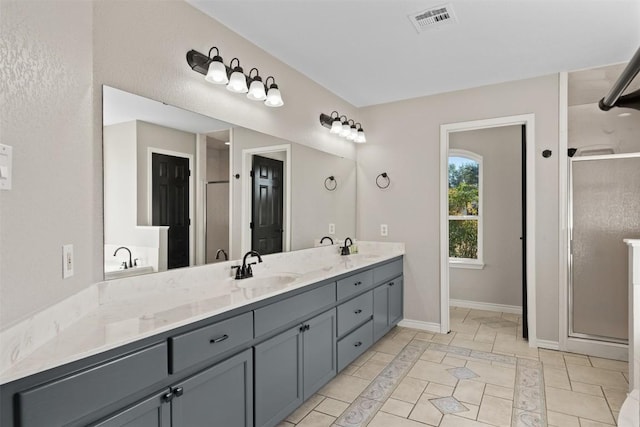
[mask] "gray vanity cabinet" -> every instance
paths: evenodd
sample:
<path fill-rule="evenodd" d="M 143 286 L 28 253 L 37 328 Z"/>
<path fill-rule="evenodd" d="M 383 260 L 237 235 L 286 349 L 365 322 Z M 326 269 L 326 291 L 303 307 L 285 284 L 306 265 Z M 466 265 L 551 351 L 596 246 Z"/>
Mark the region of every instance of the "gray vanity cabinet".
<path fill-rule="evenodd" d="M 401 320 L 403 315 L 403 284 L 402 277 L 398 277 L 374 289 L 373 294 L 373 338 L 375 342 L 383 336 Z"/>
<path fill-rule="evenodd" d="M 91 425 L 91 427 L 165 427 L 170 425 L 170 406 L 165 399 L 166 394 L 170 392 L 168 388 L 148 398 L 105 420 Z"/>
<path fill-rule="evenodd" d="M 330 310 L 279 334 L 255 346 L 255 372 L 254 379 L 255 401 L 255 427 L 271 427 L 278 424 L 307 398 L 333 377 L 336 373 L 335 309 Z"/>

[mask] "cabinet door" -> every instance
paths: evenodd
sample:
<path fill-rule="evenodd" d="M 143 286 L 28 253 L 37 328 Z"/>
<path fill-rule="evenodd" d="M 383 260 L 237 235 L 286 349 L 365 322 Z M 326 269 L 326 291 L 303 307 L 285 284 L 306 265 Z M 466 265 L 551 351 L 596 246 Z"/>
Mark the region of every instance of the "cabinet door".
<path fill-rule="evenodd" d="M 374 289 L 373 292 L 373 338 L 374 342 L 379 340 L 387 332 L 389 323 L 388 314 L 388 285 L 385 284 Z"/>
<path fill-rule="evenodd" d="M 254 377 L 255 397 L 255 427 L 271 427 L 276 425 L 303 402 L 303 377 L 302 360 L 303 342 L 302 326 L 297 326 L 255 346 L 255 373 Z"/>
<path fill-rule="evenodd" d="M 306 327 L 303 336 L 303 371 L 304 369 L 303 381 L 304 401 L 312 395 L 331 379 L 336 375 L 336 311 L 333 309 L 329 311 L 319 315 L 305 323 Z"/>
<path fill-rule="evenodd" d="M 165 390 L 128 408 L 105 420 L 91 425 L 90 427 L 169 427 L 170 423 L 170 404 L 163 399 L 169 389 Z"/>
<path fill-rule="evenodd" d="M 233 357 L 217 364 L 206 370 L 172 387 L 175 396 L 171 402 L 171 411 L 172 427 L 218 426 L 231 427 L 253 427 L 252 350 L 248 349 Z"/>
<path fill-rule="evenodd" d="M 403 317 L 403 281 L 402 276 L 393 280 L 387 285 L 389 290 L 388 292 L 389 322 L 390 327 L 397 324 Z"/>

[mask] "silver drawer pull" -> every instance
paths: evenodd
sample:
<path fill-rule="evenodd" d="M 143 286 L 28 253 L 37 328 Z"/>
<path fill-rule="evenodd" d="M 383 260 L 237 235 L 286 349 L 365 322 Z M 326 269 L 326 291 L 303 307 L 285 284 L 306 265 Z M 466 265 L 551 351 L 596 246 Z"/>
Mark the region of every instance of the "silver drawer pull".
<path fill-rule="evenodd" d="M 210 344 L 213 344 L 221 342 L 229 338 L 230 337 L 226 334 L 220 337 L 216 338 L 210 340 Z"/>
<path fill-rule="evenodd" d="M 354 312 L 355 314 L 359 314 L 363 311 L 360 309 L 356 310 Z"/>
<path fill-rule="evenodd" d="M 355 343 L 354 346 L 354 347 L 358 347 L 362 345 L 362 342 L 359 341 Z"/>

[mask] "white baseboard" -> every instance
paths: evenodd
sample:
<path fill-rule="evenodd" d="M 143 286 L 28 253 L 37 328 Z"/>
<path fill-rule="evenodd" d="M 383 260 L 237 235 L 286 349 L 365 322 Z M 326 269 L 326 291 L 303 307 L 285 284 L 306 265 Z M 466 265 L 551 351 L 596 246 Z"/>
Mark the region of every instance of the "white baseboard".
<path fill-rule="evenodd" d="M 538 348 L 542 348 L 552 350 L 559 350 L 559 342 L 557 341 L 544 340 L 538 339 L 536 342 Z"/>
<path fill-rule="evenodd" d="M 450 306 L 474 309 L 489 311 L 499 312 L 522 315 L 522 307 L 518 306 L 506 305 L 472 301 L 465 300 L 449 299 Z"/>
<path fill-rule="evenodd" d="M 404 327 L 421 330 L 434 333 L 440 333 L 440 324 L 438 323 L 420 321 L 404 319 L 399 322 L 398 326 Z"/>

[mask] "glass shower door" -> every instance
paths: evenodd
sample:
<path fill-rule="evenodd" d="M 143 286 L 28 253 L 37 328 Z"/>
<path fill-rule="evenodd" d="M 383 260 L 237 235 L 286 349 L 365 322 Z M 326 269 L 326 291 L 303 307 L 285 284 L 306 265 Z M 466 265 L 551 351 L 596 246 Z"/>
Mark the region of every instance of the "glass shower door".
<path fill-rule="evenodd" d="M 640 237 L 640 154 L 630 155 L 615 155 L 572 158 L 570 164 L 571 173 L 570 236 L 570 279 L 569 336 L 621 343 L 628 341 L 628 287 L 627 248 L 622 239 Z"/>

